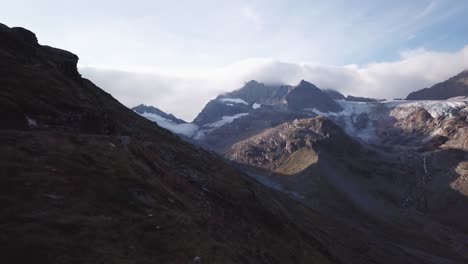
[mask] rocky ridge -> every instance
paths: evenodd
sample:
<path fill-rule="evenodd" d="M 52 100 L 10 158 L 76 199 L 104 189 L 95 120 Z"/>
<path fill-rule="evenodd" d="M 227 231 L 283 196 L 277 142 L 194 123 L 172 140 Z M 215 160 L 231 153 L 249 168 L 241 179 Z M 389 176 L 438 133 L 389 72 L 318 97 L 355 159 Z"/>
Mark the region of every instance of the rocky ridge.
<path fill-rule="evenodd" d="M 464 96 L 468 96 L 468 69 L 451 78 L 443 82 L 436 84 L 429 88 L 425 88 L 411 93 L 407 96 L 406 100 L 445 100 L 453 97 Z"/>

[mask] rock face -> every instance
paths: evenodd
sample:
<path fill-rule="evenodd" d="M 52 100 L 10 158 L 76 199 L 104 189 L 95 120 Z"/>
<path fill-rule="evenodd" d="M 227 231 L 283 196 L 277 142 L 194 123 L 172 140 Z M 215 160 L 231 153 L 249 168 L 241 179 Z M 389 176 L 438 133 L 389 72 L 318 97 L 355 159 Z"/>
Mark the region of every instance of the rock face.
<path fill-rule="evenodd" d="M 299 119 L 279 125 L 253 137 L 235 144 L 228 153 L 228 157 L 239 162 L 283 174 L 290 175 L 300 173 L 316 162 L 317 162 L 320 151 L 329 151 L 343 149 L 350 151 L 359 146 L 333 122 L 325 118 L 317 117 L 319 118 Z"/>
<path fill-rule="evenodd" d="M 165 112 L 155 107 L 142 104 L 139 105 L 132 108 L 132 110 L 133 110 L 139 114 L 142 115 L 145 113 L 154 114 L 171 121 L 175 123 L 176 124 L 182 124 L 187 123 L 187 122 L 181 119 L 175 117 L 174 115 L 165 113 Z"/>
<path fill-rule="evenodd" d="M 196 143 L 201 145 L 206 148 L 221 153 L 223 153 L 229 149 L 233 144 L 262 132 L 263 131 L 289 121 L 310 116 L 308 114 L 280 111 L 265 108 L 264 106 L 263 108 L 236 119 L 232 122 L 215 128 L 211 127 L 203 127 L 198 131 L 199 139 Z"/>
<path fill-rule="evenodd" d="M 288 103 L 288 108 L 294 111 L 299 111 L 308 108 L 314 108 L 322 112 L 338 112 L 342 110 L 341 106 L 337 102 L 332 99 L 325 93 L 314 85 L 310 83 L 303 80 L 287 95 L 286 99 Z"/>
<path fill-rule="evenodd" d="M 445 148 L 454 148 L 468 151 L 466 138 L 468 123 L 468 101 L 430 101 L 428 102 L 420 102 L 403 104 L 393 109 L 390 114 L 394 118 L 394 122 L 391 123 L 391 127 L 385 127 L 379 133 L 384 142 L 395 144 L 409 144 L 425 148 L 435 149 L 440 147 Z"/>
<path fill-rule="evenodd" d="M 409 94 L 406 99 L 409 100 L 443 100 L 448 99 L 453 97 L 464 96 L 468 96 L 468 69 L 455 76 L 446 81 L 439 83 L 435 85 L 430 88 L 426 88 Z"/>
<path fill-rule="evenodd" d="M 26 29 L 17 27 L 13 28 L 10 28 L 0 23 L 0 37 L 2 41 L 0 45 L 3 55 L 11 59 L 13 56 L 15 60 L 24 62 L 32 66 L 37 63 L 47 62 L 47 67 L 53 68 L 70 77 L 76 79 L 80 77 L 77 68 L 78 56 L 67 51 L 62 50 L 46 46 L 40 46 L 34 33 Z M 15 50 L 21 50 L 21 54 L 17 54 Z"/>
<path fill-rule="evenodd" d="M 268 189 L 226 165 L 220 158 L 187 143 L 127 108 L 89 81 L 81 78 L 76 70 L 77 57 L 71 53 L 39 45 L 34 35 L 27 30 L 0 25 L 0 32 L 0 199 L 0 259 L 6 263 L 191 263 L 195 259 L 204 263 L 287 263 L 293 261 L 299 263 L 336 263 L 322 243 L 315 239 L 311 232 L 291 221 L 292 212 L 304 210 L 305 218 L 312 218 L 312 213 L 286 196 Z"/>

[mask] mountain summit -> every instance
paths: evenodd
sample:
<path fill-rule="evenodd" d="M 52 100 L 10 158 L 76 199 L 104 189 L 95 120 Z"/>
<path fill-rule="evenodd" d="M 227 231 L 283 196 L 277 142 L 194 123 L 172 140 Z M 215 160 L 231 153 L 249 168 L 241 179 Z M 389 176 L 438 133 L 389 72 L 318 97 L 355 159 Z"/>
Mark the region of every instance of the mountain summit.
<path fill-rule="evenodd" d="M 318 88 L 313 84 L 309 82 L 303 80 L 287 95 L 286 99 L 288 103 L 288 108 L 295 111 L 302 110 L 307 108 L 311 109 L 314 108 L 322 112 L 338 112 L 342 109 L 340 105 L 332 99 L 329 95 Z"/>
<path fill-rule="evenodd" d="M 252 80 L 248 82 L 241 88 L 232 92 L 226 93 L 217 97 L 220 98 L 238 98 L 242 99 L 251 104 L 255 103 L 259 104 L 270 105 L 279 105 L 287 103 L 285 99 L 287 95 L 294 87 L 287 85 L 268 85 Z"/>

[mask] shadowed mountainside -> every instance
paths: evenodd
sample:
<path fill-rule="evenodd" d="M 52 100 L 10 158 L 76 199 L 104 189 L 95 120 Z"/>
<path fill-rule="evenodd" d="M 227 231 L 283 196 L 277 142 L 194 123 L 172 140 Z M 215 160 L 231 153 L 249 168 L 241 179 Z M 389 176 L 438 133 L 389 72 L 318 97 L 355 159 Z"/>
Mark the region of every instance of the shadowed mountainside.
<path fill-rule="evenodd" d="M 65 51 L 39 45 L 34 34 L 27 30 L 0 25 L 0 173 L 0 260 L 5 263 L 190 263 L 194 262 L 211 263 L 336 263 L 319 242 L 296 226 L 286 209 L 303 207 L 285 196 L 267 189 L 224 164 L 218 157 L 182 141 L 177 137 L 128 109 L 88 80 L 81 78 L 76 67 L 78 56 Z"/>
<path fill-rule="evenodd" d="M 436 84 L 430 88 L 425 88 L 411 93 L 407 96 L 406 100 L 443 100 L 454 97 L 463 96 L 468 96 L 468 70 L 466 70 L 453 77 L 446 81 Z"/>

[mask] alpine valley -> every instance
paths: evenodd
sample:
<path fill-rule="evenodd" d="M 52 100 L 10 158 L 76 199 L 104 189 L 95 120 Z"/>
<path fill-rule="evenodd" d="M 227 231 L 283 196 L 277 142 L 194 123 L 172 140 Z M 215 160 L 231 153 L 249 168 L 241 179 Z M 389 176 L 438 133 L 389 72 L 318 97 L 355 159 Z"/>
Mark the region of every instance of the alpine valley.
<path fill-rule="evenodd" d="M 468 259 L 468 168 L 468 72 L 462 72 L 449 80 L 413 93 L 405 100 L 385 100 L 342 95 L 336 90 L 321 90 L 310 82 L 302 81 L 296 86 L 284 85 L 268 85 L 254 81 L 247 82 L 244 87 L 211 100 L 190 124 L 165 126 L 171 131 L 180 135 L 182 139 L 217 153 L 238 169 L 270 188 L 281 192 L 328 220 L 324 222 L 308 222 L 301 216 L 295 215 L 295 221 L 327 247 L 332 254 L 344 263 L 466 263 Z"/>
<path fill-rule="evenodd" d="M 223 94 L 210 101 L 192 122 L 186 122 L 153 106 L 141 105 L 129 109 L 80 74 L 77 67 L 78 56 L 67 51 L 39 44 L 36 35 L 27 29 L 0 25 L 0 263 L 256 263 L 273 264 L 296 263 L 356 263 L 432 263 L 459 264 L 468 263 L 468 76 L 466 71 L 446 81 L 410 94 L 406 100 L 386 100 L 344 95 L 335 90 L 324 90 L 305 80 L 295 86 L 283 84 L 273 85 L 250 81 L 238 90 Z"/>

